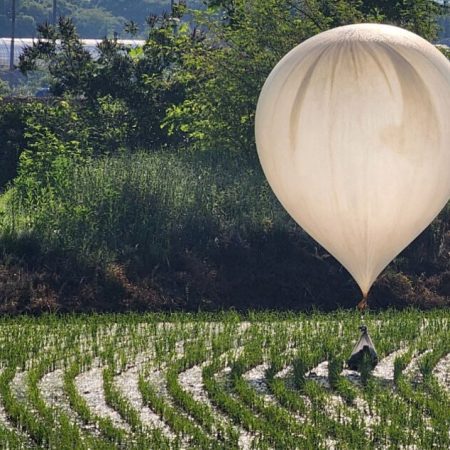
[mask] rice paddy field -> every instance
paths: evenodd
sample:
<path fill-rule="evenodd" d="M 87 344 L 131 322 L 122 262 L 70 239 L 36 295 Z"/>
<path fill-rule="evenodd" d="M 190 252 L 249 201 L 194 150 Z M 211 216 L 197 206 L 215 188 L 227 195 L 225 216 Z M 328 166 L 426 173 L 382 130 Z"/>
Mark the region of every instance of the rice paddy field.
<path fill-rule="evenodd" d="M 450 310 L 423 312 L 408 310 L 403 312 L 391 311 L 367 315 L 365 320 L 379 355 L 379 363 L 373 371 L 354 372 L 345 368 L 345 362 L 359 336 L 360 317 L 354 312 L 299 314 L 249 314 L 244 317 L 234 313 L 157 315 L 152 314 L 21 317 L 0 319 L 0 448 L 5 449 L 405 449 L 450 449 Z"/>

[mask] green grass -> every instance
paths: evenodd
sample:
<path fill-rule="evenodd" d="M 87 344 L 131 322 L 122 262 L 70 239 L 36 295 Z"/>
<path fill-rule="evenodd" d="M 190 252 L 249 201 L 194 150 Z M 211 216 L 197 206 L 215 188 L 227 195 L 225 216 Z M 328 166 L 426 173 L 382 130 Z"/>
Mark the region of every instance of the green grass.
<path fill-rule="evenodd" d="M 17 191 L 9 191 L 3 196 L 0 205 L 4 215 L 3 224 L 20 231 L 31 229 L 41 238 L 47 248 L 57 248 L 74 251 L 81 258 L 99 263 L 138 258 L 142 264 L 150 266 L 166 259 L 185 247 L 202 251 L 222 240 L 243 239 L 251 232 L 286 226 L 290 221 L 273 196 L 259 168 L 242 157 L 234 158 L 218 154 L 185 151 L 142 153 L 113 157 L 107 157 L 72 166 L 61 178 L 53 179 L 48 186 L 26 184 L 28 180 L 20 180 Z"/>
<path fill-rule="evenodd" d="M 140 449 L 197 448 L 238 449 L 249 435 L 251 448 L 302 449 L 341 448 L 355 449 L 399 448 L 413 444 L 422 449 L 448 448 L 450 444 L 448 411 L 450 406 L 450 393 L 432 371 L 437 363 L 450 352 L 447 329 L 450 318 L 450 310 L 436 310 L 425 313 L 414 310 L 400 312 L 391 311 L 368 315 L 366 321 L 381 358 L 404 346 L 407 351 L 395 361 L 395 381 L 391 382 L 369 376 L 363 384 L 354 384 L 341 373 L 340 368 L 358 336 L 358 314 L 346 312 L 329 314 L 255 313 L 240 316 L 235 313 L 207 314 L 147 314 L 56 316 L 0 318 L 0 404 L 6 413 L 0 417 L 0 439 L 11 448 L 97 448 Z M 102 413 L 91 408 L 77 386 L 77 375 L 99 364 L 103 373 L 102 389 L 107 406 L 117 411 L 128 427 L 124 429 Z M 135 378 L 143 403 L 157 414 L 165 425 L 165 430 L 145 422 L 141 412 L 117 385 L 117 376 L 136 365 Z M 41 388 L 41 379 L 56 369 L 62 369 L 64 397 L 71 411 L 67 411 L 60 403 L 48 404 Z M 179 374 L 198 365 L 203 381 L 203 397 L 198 398 L 180 382 Z M 308 371 L 325 359 L 329 361 L 329 386 L 323 386 L 308 376 Z M 264 363 L 264 394 L 247 379 L 248 371 Z M 420 355 L 426 350 L 430 350 L 419 358 L 417 367 L 422 376 L 416 379 L 404 371 L 416 353 Z M 17 374 L 23 373 L 25 396 L 16 396 Z M 280 378 L 277 373 L 288 366 L 293 368 Z"/>
<path fill-rule="evenodd" d="M 311 239 L 287 216 L 268 186 L 257 161 L 222 151 L 213 152 L 167 151 L 104 157 L 79 163 L 42 185 L 20 177 L 10 190 L 0 197 L 0 267 L 8 280 L 2 312 L 15 313 L 30 311 L 121 311 L 176 307 L 192 310 L 215 310 L 232 306 L 243 310 L 256 308 L 307 309 L 314 307 L 326 309 L 354 306 L 359 296 L 357 287 L 347 272 Z M 420 239 L 397 259 L 372 292 L 372 305 L 443 305 L 448 303 L 446 285 L 448 262 L 445 238 L 448 208 Z"/>
<path fill-rule="evenodd" d="M 50 172 L 41 168 L 39 173 L 21 173 L 10 189 L 0 197 L 0 270 L 6 270 L 9 303 L 1 309 L 11 314 L 26 311 L 87 311 L 117 311 L 180 307 L 192 310 L 215 310 L 232 306 L 241 309 L 269 308 L 304 309 L 315 307 L 326 309 L 354 306 L 360 294 L 351 276 L 292 221 L 273 195 L 256 160 L 229 151 L 169 150 L 110 156 L 73 162 L 68 159 L 55 161 Z M 448 220 L 450 209 L 446 209 L 428 230 L 394 262 L 372 292 L 371 301 L 378 306 L 411 304 L 427 306 L 448 305 Z"/>

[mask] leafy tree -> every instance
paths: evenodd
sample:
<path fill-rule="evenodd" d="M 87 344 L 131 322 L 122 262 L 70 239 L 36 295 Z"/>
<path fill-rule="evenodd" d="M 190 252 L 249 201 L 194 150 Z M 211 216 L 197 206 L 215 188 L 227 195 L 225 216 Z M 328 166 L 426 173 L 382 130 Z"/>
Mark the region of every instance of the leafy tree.
<path fill-rule="evenodd" d="M 67 136 L 67 130 L 64 130 L 61 137 L 58 129 L 51 129 L 58 123 L 69 119 L 72 123 L 78 119 L 66 102 L 61 102 L 58 106 L 49 110 L 44 107 L 35 115 L 30 118 L 27 124 L 27 131 L 25 135 L 29 142 L 28 147 L 21 153 L 18 174 L 14 185 L 18 194 L 16 198 L 30 205 L 37 206 L 39 202 L 48 202 L 50 196 L 55 195 L 55 190 L 59 190 L 59 195 L 64 195 L 64 190 L 67 186 L 66 182 L 74 165 L 82 163 L 88 155 L 87 148 L 81 141 L 85 133 L 80 133 L 79 127 L 74 127 L 73 132 Z M 44 111 L 51 114 L 50 119 L 47 115 L 44 123 L 38 120 Z"/>
<path fill-rule="evenodd" d="M 47 25 L 39 28 L 40 41 L 23 54 L 20 66 L 24 73 L 35 68 L 39 60 L 47 60 L 53 81 L 52 89 L 55 94 L 69 93 L 90 103 L 95 112 L 101 98 L 108 97 L 120 101 L 129 120 L 129 129 L 135 130 L 129 137 L 130 146 L 164 144 L 185 141 L 200 141 L 205 146 L 252 150 L 254 143 L 253 130 L 256 101 L 264 80 L 278 60 L 290 49 L 311 36 L 332 27 L 363 21 L 395 23 L 432 39 L 436 36 L 437 28 L 435 17 L 439 8 L 428 0 L 388 2 L 384 0 L 223 0 L 208 0 L 209 10 L 195 13 L 191 26 L 179 21 L 185 11 L 177 7 L 172 13 L 160 16 L 152 15 L 147 18 L 147 39 L 143 49 L 131 49 L 120 45 L 116 39 L 105 39 L 98 49 L 98 58 L 94 59 L 82 47 L 73 23 L 63 18 L 56 29 Z M 131 20 L 126 23 L 126 31 L 132 35 L 140 33 L 139 22 Z M 135 6 L 119 2 L 115 5 L 130 12 Z M 103 8 L 113 8 L 112 3 L 105 0 L 96 5 Z M 140 1 L 140 7 L 149 2 Z"/>
<path fill-rule="evenodd" d="M 315 34 L 333 27 L 360 22 L 380 22 L 397 24 L 420 34 L 430 40 L 435 39 L 437 30 L 436 17 L 439 8 L 429 0 L 388 2 L 383 0 L 267 0 L 263 2 L 256 0 L 212 0 L 208 3 L 212 8 L 205 13 L 197 15 L 198 24 L 209 31 L 204 45 L 185 55 L 183 70 L 177 74 L 189 86 L 186 100 L 180 104 L 173 104 L 164 122 L 170 133 L 185 132 L 188 139 L 202 140 L 205 147 L 217 146 L 254 152 L 254 113 L 259 92 L 266 78 L 278 60 L 292 48 Z M 217 15 L 217 7 L 224 7 L 225 15 Z"/>
<path fill-rule="evenodd" d="M 418 34 L 431 41 L 436 38 L 438 29 L 436 19 L 440 9 L 439 5 L 433 0 L 401 0 L 394 2 L 387 0 L 365 0 L 361 2 L 361 11 L 365 14 L 377 14 L 381 21 L 395 24 Z"/>
<path fill-rule="evenodd" d="M 123 117 L 128 119 L 129 130 L 134 130 L 128 134 L 128 145 L 132 147 L 156 145 L 160 146 L 167 143 L 167 132 L 160 127 L 168 108 L 173 104 L 180 104 L 184 99 L 185 88 L 182 80 L 176 75 L 186 53 L 200 41 L 200 35 L 192 32 L 187 25 L 179 22 L 178 18 L 166 15 L 163 16 L 149 16 L 148 21 L 148 37 L 143 48 L 132 48 L 122 45 L 115 39 L 105 39 L 98 47 L 98 57 L 94 59 L 83 47 L 71 20 L 61 18 L 57 29 L 47 24 L 39 27 L 39 40 L 21 54 L 20 69 L 27 73 L 46 63 L 51 75 L 51 90 L 56 95 L 69 95 L 84 103 L 92 119 L 101 108 L 102 100 L 106 97 L 121 103 L 123 110 Z"/>
<path fill-rule="evenodd" d="M 20 155 L 26 145 L 25 130 L 25 119 L 29 116 L 30 106 L 26 104 L 3 103 L 0 99 L 0 136 L 2 136 L 2 142 L 0 148 L 0 192 L 17 174 L 17 167 Z"/>
<path fill-rule="evenodd" d="M 59 26 L 55 28 L 47 24 L 40 25 L 38 28 L 38 41 L 34 43 L 31 47 L 25 48 L 20 57 L 19 67 L 24 74 L 38 68 L 38 61 L 44 61 L 48 63 L 48 68 L 52 78 L 52 87 L 53 91 L 56 95 L 60 95 L 65 92 L 72 92 L 80 89 L 87 81 L 92 63 L 92 58 L 88 51 L 84 49 L 80 39 L 79 39 L 72 21 L 69 19 L 61 18 L 59 21 Z"/>

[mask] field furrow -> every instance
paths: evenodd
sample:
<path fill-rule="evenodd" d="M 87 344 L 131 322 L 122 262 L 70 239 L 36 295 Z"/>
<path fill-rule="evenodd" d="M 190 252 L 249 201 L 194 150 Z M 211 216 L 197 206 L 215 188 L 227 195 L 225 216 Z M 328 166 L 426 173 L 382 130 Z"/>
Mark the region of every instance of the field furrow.
<path fill-rule="evenodd" d="M 122 396 L 127 399 L 131 406 L 139 414 L 139 419 L 143 426 L 152 429 L 159 429 L 168 439 L 174 439 L 174 435 L 169 428 L 154 411 L 144 404 L 142 396 L 139 387 L 139 375 L 143 368 L 154 355 L 154 352 L 146 352 L 138 356 L 128 369 L 115 376 L 114 381 L 115 385 Z"/>
<path fill-rule="evenodd" d="M 115 410 L 107 405 L 104 392 L 103 383 L 103 371 L 101 366 L 99 367 L 95 367 L 81 373 L 75 378 L 75 382 L 79 395 L 83 398 L 93 414 L 99 417 L 110 420 L 114 426 L 129 432 L 129 427 Z"/>
<path fill-rule="evenodd" d="M 439 383 L 445 391 L 450 394 L 450 352 L 438 362 L 433 371 L 433 373 Z"/>
<path fill-rule="evenodd" d="M 430 450 L 450 448 L 450 360 L 446 313 L 422 313 L 412 311 L 401 313 L 388 312 L 366 321 L 381 357 L 373 372 L 363 376 L 344 367 L 358 334 L 354 316 L 341 313 L 336 316 L 317 315 L 282 318 L 273 316 L 241 321 L 235 316 L 223 316 L 218 320 L 201 320 L 193 316 L 170 321 L 165 317 L 115 315 L 67 319 L 63 326 L 57 319 L 37 319 L 20 328 L 12 319 L 0 321 L 1 357 L 0 414 L 0 448 L 67 450 L 74 448 L 82 450 L 203 449 L 357 449 L 411 449 Z"/>

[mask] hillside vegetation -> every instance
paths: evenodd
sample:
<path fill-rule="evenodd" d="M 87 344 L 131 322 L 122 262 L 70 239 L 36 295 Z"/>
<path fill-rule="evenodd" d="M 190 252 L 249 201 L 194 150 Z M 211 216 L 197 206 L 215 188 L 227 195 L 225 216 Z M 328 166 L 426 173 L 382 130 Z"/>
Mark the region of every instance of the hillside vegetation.
<path fill-rule="evenodd" d="M 113 39 L 102 41 L 97 60 L 84 51 L 72 20 L 61 18 L 57 27 L 46 25 L 38 28 L 40 39 L 21 57 L 20 70 L 29 75 L 42 66 L 48 67 L 52 98 L 42 99 L 5 97 L 0 103 L 0 311 L 9 313 L 53 311 L 110 311 L 160 309 L 276 308 L 291 309 L 330 308 L 354 306 L 361 295 L 348 273 L 289 218 L 274 197 L 265 180 L 257 160 L 254 139 L 254 113 L 261 86 L 276 62 L 292 47 L 323 30 L 348 23 L 374 21 L 398 24 L 432 40 L 436 37 L 438 6 L 425 1 L 406 2 L 362 1 L 334 1 L 253 0 L 242 2 L 217 1 L 207 10 L 196 13 L 190 24 L 179 20 L 187 11 L 177 8 L 169 15 L 152 17 L 146 25 L 146 44 L 141 48 L 126 48 Z M 417 305 L 423 307 L 450 305 L 450 208 L 446 208 L 430 227 L 390 265 L 374 287 L 369 303 L 374 307 Z M 129 35 L 135 31 L 129 23 Z"/>
<path fill-rule="evenodd" d="M 63 16 L 72 18 L 82 38 L 94 38 L 101 39 L 107 36 L 112 37 L 114 33 L 122 34 L 125 22 L 134 21 L 143 33 L 145 26 L 145 18 L 152 15 L 159 15 L 170 11 L 170 0 L 82 0 L 57 0 L 57 16 Z M 52 21 L 53 7 L 53 0 L 19 0 L 17 4 L 16 37 L 36 37 L 36 29 L 39 24 Z M 0 37 L 9 37 L 11 32 L 10 18 L 11 14 L 11 0 L 0 0 Z M 202 0 L 189 0 L 188 6 L 195 9 L 203 6 Z"/>

